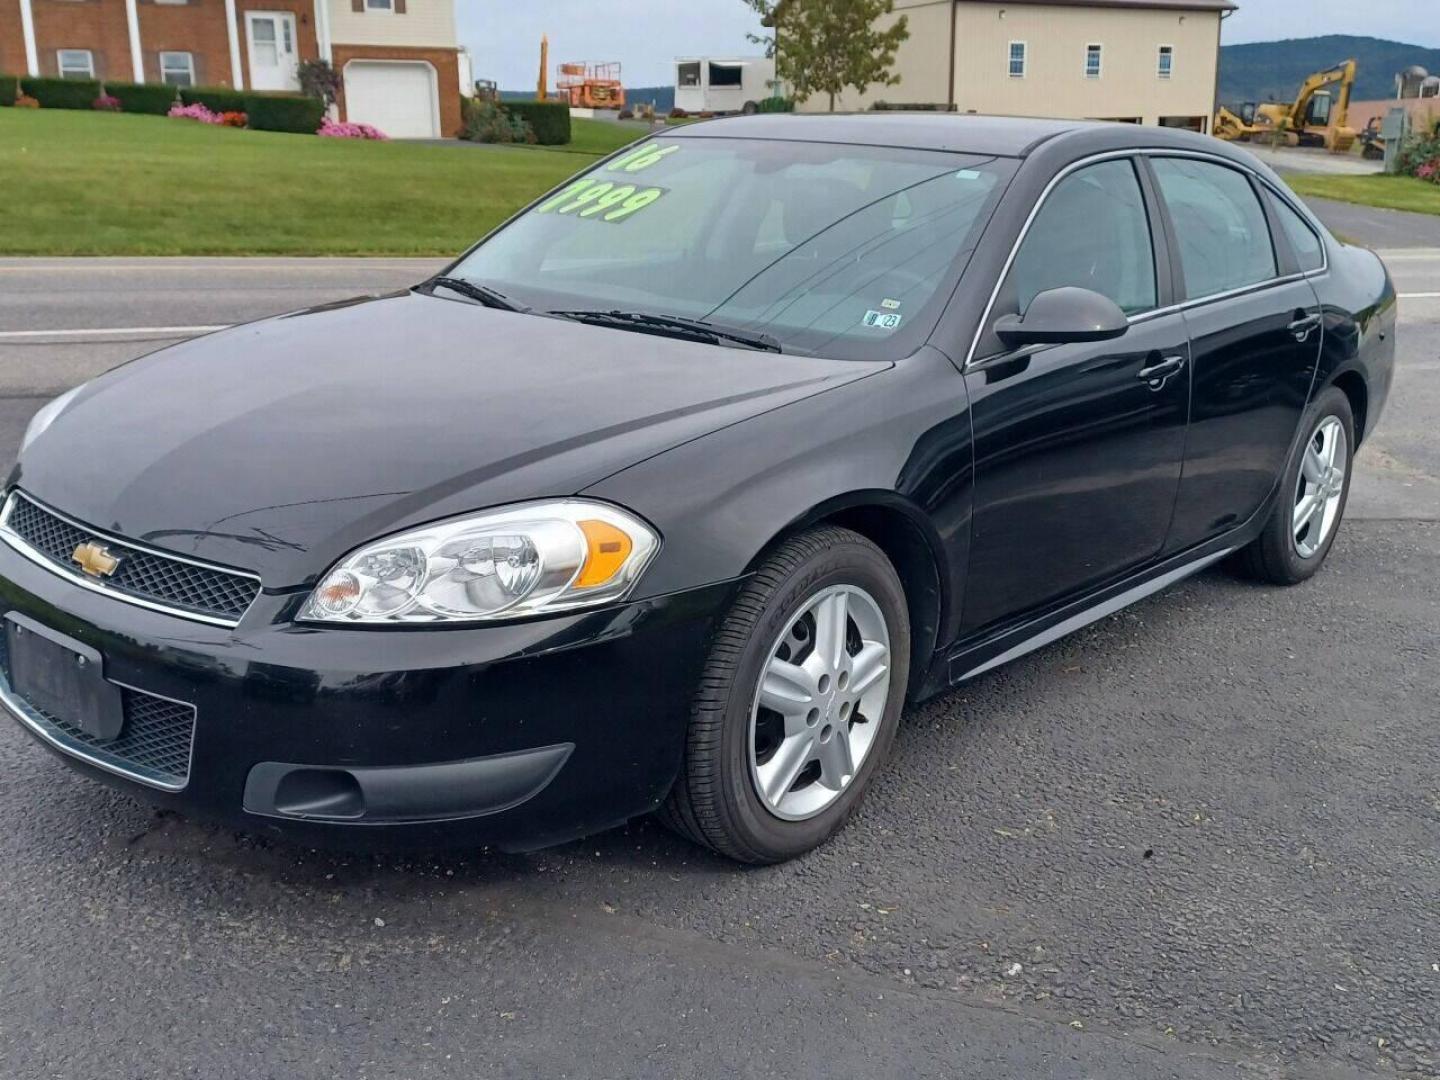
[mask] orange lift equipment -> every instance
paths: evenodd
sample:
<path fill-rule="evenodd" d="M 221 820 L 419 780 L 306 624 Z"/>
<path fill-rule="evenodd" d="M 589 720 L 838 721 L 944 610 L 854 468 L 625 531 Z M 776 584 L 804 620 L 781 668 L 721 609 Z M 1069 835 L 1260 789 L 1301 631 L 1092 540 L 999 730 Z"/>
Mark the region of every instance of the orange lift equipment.
<path fill-rule="evenodd" d="M 562 97 L 567 97 L 572 108 L 621 109 L 625 106 L 625 93 L 621 79 L 621 66 L 618 62 L 591 64 L 580 62 L 558 64 L 556 87 Z"/>

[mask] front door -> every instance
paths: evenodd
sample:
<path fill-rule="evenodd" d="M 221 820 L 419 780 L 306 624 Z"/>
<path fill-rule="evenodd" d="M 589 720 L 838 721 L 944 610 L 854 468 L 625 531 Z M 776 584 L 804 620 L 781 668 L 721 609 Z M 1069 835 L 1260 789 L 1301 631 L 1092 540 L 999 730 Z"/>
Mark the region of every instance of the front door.
<path fill-rule="evenodd" d="M 1089 289 L 1113 299 L 1134 320 L 1125 336 L 1105 343 L 1060 345 L 1010 355 L 987 328 L 965 377 L 970 400 L 975 452 L 974 513 L 962 628 L 965 637 L 989 633 L 1113 580 L 1157 558 L 1167 535 L 1181 474 L 1189 398 L 1189 349 L 1186 322 L 1179 312 L 1159 313 L 1163 295 L 1149 213 L 1134 162 L 1119 158 L 1084 167 L 1060 181 L 1039 211 L 1019 250 L 988 321 L 1025 310 L 1038 293 L 1068 285 Z"/>
<path fill-rule="evenodd" d="M 293 13 L 277 12 L 246 12 L 246 24 L 249 52 L 250 88 L 256 90 L 293 91 L 299 89 L 295 15 Z"/>

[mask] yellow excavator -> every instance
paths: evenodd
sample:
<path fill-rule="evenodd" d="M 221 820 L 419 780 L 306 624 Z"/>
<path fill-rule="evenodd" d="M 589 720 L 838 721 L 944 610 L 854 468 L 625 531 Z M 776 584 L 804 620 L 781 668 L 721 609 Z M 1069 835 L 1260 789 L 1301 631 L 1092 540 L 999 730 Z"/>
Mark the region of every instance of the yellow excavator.
<path fill-rule="evenodd" d="M 1291 146 L 1320 146 L 1336 153 L 1348 153 L 1359 134 L 1347 124 L 1350 102 L 1357 71 L 1357 63 L 1352 59 L 1311 75 L 1305 79 L 1294 101 L 1289 103 L 1245 103 L 1236 111 L 1222 106 L 1217 114 L 1212 130 L 1217 137 L 1231 141 L 1263 141 L 1276 137 Z"/>

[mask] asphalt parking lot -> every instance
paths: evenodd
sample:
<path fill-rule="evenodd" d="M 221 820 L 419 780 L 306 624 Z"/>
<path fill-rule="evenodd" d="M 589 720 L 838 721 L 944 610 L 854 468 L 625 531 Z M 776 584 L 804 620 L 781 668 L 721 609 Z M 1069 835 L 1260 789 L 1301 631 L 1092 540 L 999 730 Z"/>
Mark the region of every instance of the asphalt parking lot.
<path fill-rule="evenodd" d="M 6 721 L 0 740 L 0 1077 L 571 1077 L 1247 1077 L 1440 1076 L 1440 773 L 1440 433 L 1440 249 L 1387 253 L 1402 294 L 1401 370 L 1381 429 L 1363 450 L 1346 523 L 1325 572 L 1297 590 L 1262 589 L 1214 570 L 907 714 L 893 760 L 852 825 L 826 848 L 789 866 L 747 871 L 696 851 L 647 821 L 533 856 L 352 857 L 280 845 L 166 815 L 72 773 Z M 414 281 L 424 266 L 403 261 L 0 262 L 0 456 L 9 462 L 30 413 L 55 392 L 186 330 Z"/>

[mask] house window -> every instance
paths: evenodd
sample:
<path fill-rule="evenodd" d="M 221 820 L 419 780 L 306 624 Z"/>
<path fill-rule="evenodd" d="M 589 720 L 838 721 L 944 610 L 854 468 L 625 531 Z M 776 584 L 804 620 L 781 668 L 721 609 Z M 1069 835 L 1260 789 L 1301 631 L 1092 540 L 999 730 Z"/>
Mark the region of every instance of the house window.
<path fill-rule="evenodd" d="M 1026 43 L 1021 41 L 1013 41 L 1009 43 L 1008 62 L 1008 75 L 1013 78 L 1022 78 L 1026 75 L 1027 47 Z"/>
<path fill-rule="evenodd" d="M 678 75 L 677 84 L 681 87 L 697 87 L 701 85 L 701 66 L 698 62 L 686 62 L 678 64 Z"/>
<path fill-rule="evenodd" d="M 1158 52 L 1158 77 L 1163 80 L 1171 79 L 1173 68 L 1173 47 L 1168 45 L 1160 45 Z"/>
<path fill-rule="evenodd" d="M 365 10 L 370 11 L 394 12 L 394 0 L 365 0 Z"/>
<path fill-rule="evenodd" d="M 183 87 L 189 87 L 195 85 L 194 58 L 190 52 L 165 51 L 160 53 L 161 81 L 166 84 Z"/>
<path fill-rule="evenodd" d="M 90 50 L 70 49 L 60 49 L 57 53 L 58 68 L 61 77 L 69 79 L 93 79 L 95 74 L 93 55 Z"/>
<path fill-rule="evenodd" d="M 1097 79 L 1101 77 L 1102 63 L 1102 44 L 1091 44 L 1086 47 L 1085 74 L 1086 79 Z"/>

